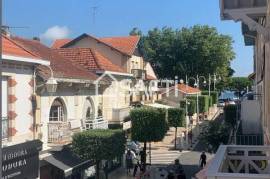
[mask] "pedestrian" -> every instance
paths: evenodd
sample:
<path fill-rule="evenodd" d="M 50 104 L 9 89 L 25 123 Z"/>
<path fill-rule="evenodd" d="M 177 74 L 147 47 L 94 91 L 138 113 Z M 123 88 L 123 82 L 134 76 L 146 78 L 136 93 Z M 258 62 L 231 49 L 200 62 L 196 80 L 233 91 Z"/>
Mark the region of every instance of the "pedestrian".
<path fill-rule="evenodd" d="M 202 152 L 201 156 L 200 157 L 200 164 L 201 168 L 204 168 L 206 164 L 207 157 L 205 153 L 206 152 Z"/>
<path fill-rule="evenodd" d="M 135 177 L 136 176 L 138 171 L 139 171 L 140 174 L 140 171 L 141 166 L 139 160 L 137 160 L 137 164 L 135 165 L 133 173 L 133 177 Z M 139 169 L 139 170 L 138 170 L 138 169 Z"/>
<path fill-rule="evenodd" d="M 127 174 L 129 174 L 131 169 L 133 168 L 133 156 L 130 150 L 128 149 L 127 153 L 126 154 L 126 162 Z"/>

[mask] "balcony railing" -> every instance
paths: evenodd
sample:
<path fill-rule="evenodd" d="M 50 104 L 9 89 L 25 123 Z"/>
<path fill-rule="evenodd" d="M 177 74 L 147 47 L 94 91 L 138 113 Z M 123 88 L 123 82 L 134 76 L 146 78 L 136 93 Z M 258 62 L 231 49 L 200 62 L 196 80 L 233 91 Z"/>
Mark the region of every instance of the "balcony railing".
<path fill-rule="evenodd" d="M 103 117 L 99 117 L 93 120 L 92 118 L 85 119 L 85 128 L 86 130 L 93 129 L 108 129 L 108 121 L 103 119 Z"/>
<path fill-rule="evenodd" d="M 108 121 L 104 120 L 103 117 L 99 117 L 95 119 L 91 118 L 80 120 L 73 120 L 66 122 L 61 122 L 56 121 L 50 122 L 48 124 L 48 143 L 57 144 L 61 144 L 59 145 L 71 143 L 72 139 L 72 135 L 83 130 L 96 129 L 108 129 Z"/>
<path fill-rule="evenodd" d="M 55 122 L 57 121 L 48 123 L 48 143 L 59 144 L 65 144 L 71 142 L 72 130 L 71 132 L 70 126 L 68 122 Z"/>
<path fill-rule="evenodd" d="M 6 117 L 2 117 L 2 139 L 7 139 L 8 137 L 9 123 L 8 118 Z"/>
<path fill-rule="evenodd" d="M 210 179 L 250 179 L 258 179 L 256 178 L 265 179 L 270 179 L 270 158 L 269 154 L 270 150 L 270 146 L 241 146 L 233 145 L 227 146 L 223 145 L 219 147 L 219 148 L 214 158 L 211 162 L 207 171 L 207 178 Z"/>

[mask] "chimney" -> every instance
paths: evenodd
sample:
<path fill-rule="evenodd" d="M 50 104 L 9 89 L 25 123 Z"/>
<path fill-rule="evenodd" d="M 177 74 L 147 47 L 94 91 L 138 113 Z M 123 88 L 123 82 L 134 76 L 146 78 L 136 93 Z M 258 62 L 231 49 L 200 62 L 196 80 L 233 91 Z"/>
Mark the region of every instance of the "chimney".
<path fill-rule="evenodd" d="M 38 37 L 33 37 L 33 40 L 40 42 L 40 38 Z"/>
<path fill-rule="evenodd" d="M 9 32 L 9 27 L 7 26 L 2 26 L 1 31 L 1 33 L 7 37 L 10 37 L 11 35 L 10 30 Z"/>

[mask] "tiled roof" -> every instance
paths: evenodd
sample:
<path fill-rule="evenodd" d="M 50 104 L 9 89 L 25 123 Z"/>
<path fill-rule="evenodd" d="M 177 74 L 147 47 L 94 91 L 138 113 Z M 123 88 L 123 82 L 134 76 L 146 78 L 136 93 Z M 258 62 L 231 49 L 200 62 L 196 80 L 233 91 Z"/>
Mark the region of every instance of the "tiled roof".
<path fill-rule="evenodd" d="M 112 48 L 119 52 L 129 56 L 131 56 L 134 52 L 140 39 L 140 37 L 138 36 L 131 36 L 117 37 L 113 37 L 97 38 L 88 34 L 85 33 L 72 40 L 67 41 L 67 39 L 62 39 L 56 40 L 56 41 L 53 46 L 58 47 L 68 47 L 72 44 L 84 38 L 91 38 L 97 41 L 97 42 L 102 43 L 107 46 Z"/>
<path fill-rule="evenodd" d="M 140 39 L 140 37 L 138 36 L 128 36 L 124 37 L 112 37 L 100 38 L 98 39 L 105 43 L 117 49 L 122 52 L 131 56 L 133 54 Z"/>
<path fill-rule="evenodd" d="M 73 39 L 59 39 L 55 40 L 51 47 L 51 48 L 56 49 L 60 48 L 72 40 Z"/>
<path fill-rule="evenodd" d="M 197 88 L 194 88 L 190 86 L 183 84 L 178 84 L 178 90 L 184 93 L 189 94 L 194 94 L 202 92 Z"/>
<path fill-rule="evenodd" d="M 95 50 L 90 48 L 62 48 L 58 49 L 54 49 L 54 50 L 66 58 L 70 60 L 74 63 L 76 63 L 88 70 L 94 71 L 99 70 L 109 71 L 125 73 L 125 71 L 118 66 L 114 64 L 108 59 L 102 55 L 102 54 Z"/>
<path fill-rule="evenodd" d="M 54 77 L 61 78 L 75 79 L 96 80 L 98 77 L 93 73 L 88 71 L 81 67 L 71 63 L 71 62 L 56 52 L 55 52 L 51 49 L 37 41 L 33 40 L 24 39 L 19 37 L 12 37 L 13 40 L 36 55 L 43 59 L 46 59 L 50 61 L 50 65 L 54 73 Z M 44 67 L 43 66 L 41 72 L 43 76 L 43 77 L 48 78 L 50 74 L 48 68 Z"/>
<path fill-rule="evenodd" d="M 8 55 L 20 57 L 31 58 L 38 58 L 38 56 L 37 56 L 21 46 L 10 38 L 4 35 L 2 35 L 2 51 L 4 55 Z"/>

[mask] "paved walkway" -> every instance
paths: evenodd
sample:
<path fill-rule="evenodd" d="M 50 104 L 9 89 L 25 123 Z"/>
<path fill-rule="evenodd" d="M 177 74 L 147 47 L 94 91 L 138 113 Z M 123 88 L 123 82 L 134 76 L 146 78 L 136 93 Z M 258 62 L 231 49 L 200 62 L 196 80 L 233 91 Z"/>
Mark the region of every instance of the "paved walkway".
<path fill-rule="evenodd" d="M 183 166 L 187 179 L 189 179 L 200 170 L 199 163 L 200 156 L 201 152 L 205 150 L 206 148 L 205 144 L 201 141 L 197 141 L 197 143 L 193 145 L 193 150 L 195 151 L 184 150 L 180 152 L 179 150 L 174 150 L 174 128 L 171 128 L 166 135 L 162 142 L 151 143 L 151 160 L 152 166 L 166 166 L 169 164 L 173 163 L 175 159 L 180 159 L 180 161 Z M 131 174 L 127 175 L 126 171 L 124 168 L 120 168 L 120 169 L 110 174 L 109 179 L 129 179 L 133 178 L 134 179 Z M 179 141 L 180 135 L 184 129 L 185 128 L 178 128 L 178 135 L 177 133 L 178 139 L 178 147 L 180 146 L 180 142 Z M 212 158 L 213 156 L 212 154 L 206 153 L 207 154 L 207 158 L 208 160 Z M 148 162 L 150 162 L 150 160 L 148 156 Z M 154 179 L 158 179 L 156 178 L 151 178 Z"/>

